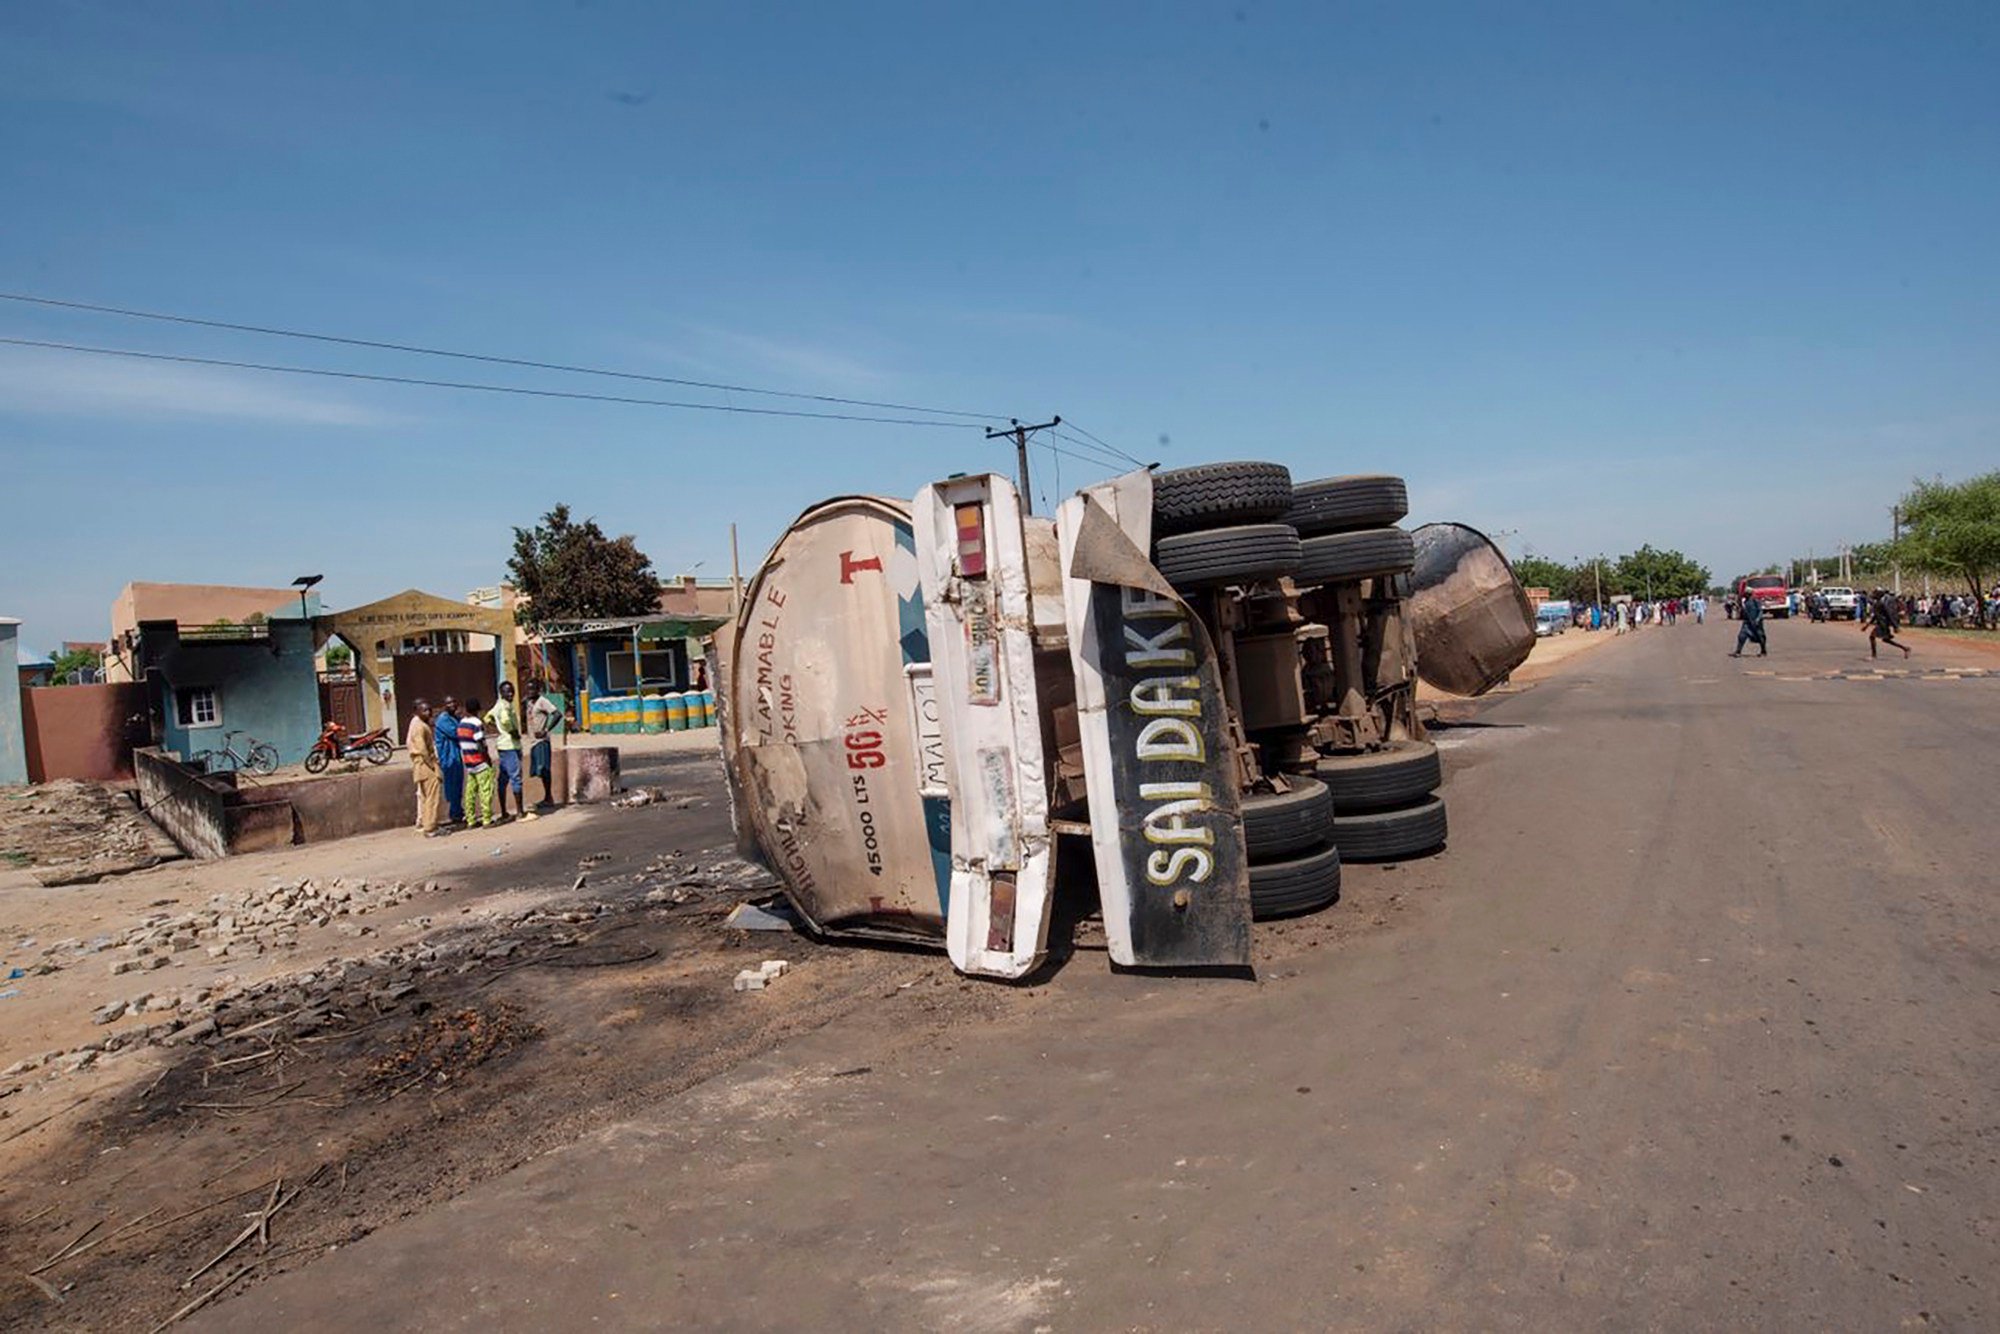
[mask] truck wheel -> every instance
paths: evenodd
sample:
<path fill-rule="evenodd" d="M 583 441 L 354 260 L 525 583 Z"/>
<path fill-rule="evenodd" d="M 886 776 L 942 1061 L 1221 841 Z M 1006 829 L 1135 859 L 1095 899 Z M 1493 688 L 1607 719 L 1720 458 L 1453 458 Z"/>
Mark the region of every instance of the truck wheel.
<path fill-rule="evenodd" d="M 1398 860 L 1442 847 L 1448 835 L 1444 800 L 1434 796 L 1407 807 L 1361 814 L 1336 816 L 1334 841 L 1345 860 L 1357 862 Z"/>
<path fill-rule="evenodd" d="M 1328 845 L 1296 857 L 1249 867 L 1250 894 L 1253 919 L 1261 920 L 1313 910 L 1334 902 L 1339 896 L 1342 860 L 1336 847 Z"/>
<path fill-rule="evenodd" d="M 1164 471 L 1154 475 L 1154 536 L 1178 534 L 1216 527 L 1252 524 L 1281 519 L 1293 505 L 1290 471 L 1281 465 L 1259 462 L 1225 462 Z"/>
<path fill-rule="evenodd" d="M 1382 751 L 1362 754 L 1321 756 L 1315 774 L 1327 787 L 1337 814 L 1370 812 L 1400 806 L 1425 797 L 1441 785 L 1442 778 L 1440 758 L 1435 744 L 1426 741 L 1409 743 Z"/>
<path fill-rule="evenodd" d="M 1295 532 L 1284 524 L 1266 523 L 1214 529 L 1162 538 L 1155 543 L 1155 565 L 1176 588 L 1248 583 L 1276 578 L 1293 573 L 1300 563 L 1300 542 Z"/>
<path fill-rule="evenodd" d="M 1248 857 L 1253 864 L 1275 859 L 1327 843 L 1332 833 L 1335 807 L 1325 784 L 1313 778 L 1293 778 L 1290 792 L 1248 796 L 1241 802 L 1241 815 Z"/>
<path fill-rule="evenodd" d="M 1302 584 L 1324 584 L 1408 572 L 1414 565 L 1414 550 L 1411 535 L 1403 529 L 1390 527 L 1321 535 L 1304 539 L 1301 544 L 1301 559 L 1295 579 Z"/>
<path fill-rule="evenodd" d="M 1293 501 L 1287 520 L 1304 536 L 1386 526 L 1398 523 L 1408 512 L 1407 489 L 1403 478 L 1386 475 L 1356 475 L 1306 482 L 1293 487 Z"/>

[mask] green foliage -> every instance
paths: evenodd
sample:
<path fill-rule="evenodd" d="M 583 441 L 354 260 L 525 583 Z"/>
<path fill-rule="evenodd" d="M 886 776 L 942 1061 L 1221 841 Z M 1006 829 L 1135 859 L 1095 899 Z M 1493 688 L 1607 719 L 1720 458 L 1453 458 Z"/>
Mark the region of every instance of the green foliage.
<path fill-rule="evenodd" d="M 82 671 L 87 675 L 101 670 L 101 655 L 98 651 L 87 648 L 77 648 L 64 651 L 56 656 L 53 662 L 52 680 L 57 684 L 69 684 L 72 674 Z"/>
<path fill-rule="evenodd" d="M 1528 555 L 1512 562 L 1513 569 L 1517 579 L 1526 587 L 1546 587 L 1556 592 L 1557 596 L 1563 596 L 1562 590 L 1566 588 L 1573 572 L 1570 568 L 1558 562 L 1539 556 Z"/>
<path fill-rule="evenodd" d="M 1904 534 L 1894 545 L 1894 554 L 1907 568 L 1964 580 L 1978 610 L 1980 626 L 1987 626 L 1983 594 L 2000 568 L 2000 470 L 1955 483 L 1919 481 L 1900 503 Z"/>
<path fill-rule="evenodd" d="M 336 643 L 326 648 L 325 657 L 327 671 L 343 671 L 351 667 L 353 656 L 351 649 L 344 644 Z"/>
<path fill-rule="evenodd" d="M 533 628 L 556 622 L 607 617 L 650 615 L 657 611 L 662 588 L 648 557 L 638 549 L 632 535 L 609 539 L 593 518 L 573 523 L 567 504 L 557 504 L 533 529 L 514 528 L 514 552 L 507 564 L 520 600 L 515 614 L 518 622 Z"/>
<path fill-rule="evenodd" d="M 1648 544 L 1618 559 L 1617 568 L 1621 590 L 1636 597 L 1658 599 L 1693 597 L 1710 585 L 1710 571 L 1676 550 L 1656 550 Z"/>

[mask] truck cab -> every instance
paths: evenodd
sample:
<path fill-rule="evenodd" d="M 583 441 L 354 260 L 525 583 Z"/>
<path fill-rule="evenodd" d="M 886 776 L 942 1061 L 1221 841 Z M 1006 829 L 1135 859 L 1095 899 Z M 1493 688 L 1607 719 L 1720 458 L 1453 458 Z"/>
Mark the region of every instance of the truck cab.
<path fill-rule="evenodd" d="M 1792 592 L 1786 579 L 1778 574 L 1749 576 L 1739 579 L 1736 590 L 1740 605 L 1742 601 L 1754 597 L 1759 601 L 1766 615 L 1770 617 L 1785 618 L 1789 616 Z"/>

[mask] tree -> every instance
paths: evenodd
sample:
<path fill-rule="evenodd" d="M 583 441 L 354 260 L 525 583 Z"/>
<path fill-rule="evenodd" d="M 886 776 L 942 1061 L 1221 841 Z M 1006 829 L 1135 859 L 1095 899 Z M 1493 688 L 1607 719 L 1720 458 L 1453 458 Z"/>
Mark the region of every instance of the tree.
<path fill-rule="evenodd" d="M 351 666 L 353 655 L 351 649 L 344 644 L 336 643 L 327 647 L 325 654 L 326 667 L 329 672 L 340 672 L 348 670 Z"/>
<path fill-rule="evenodd" d="M 52 679 L 55 684 L 69 684 L 74 675 L 78 680 L 92 680 L 101 670 L 101 655 L 99 651 L 85 647 L 64 650 L 53 660 Z"/>
<path fill-rule="evenodd" d="M 1618 559 L 1617 566 L 1619 579 L 1624 591 L 1651 599 L 1692 597 L 1702 592 L 1710 584 L 1710 571 L 1676 550 L 1656 550 L 1648 544 Z"/>
<path fill-rule="evenodd" d="M 514 528 L 514 553 L 507 564 L 518 595 L 516 621 L 533 629 L 561 621 L 654 614 L 663 590 L 648 557 L 638 549 L 631 534 L 609 539 L 593 518 L 573 523 L 567 504 L 557 504 L 533 529 Z"/>
<path fill-rule="evenodd" d="M 1990 628 L 1984 594 L 2000 569 L 2000 470 L 1955 483 L 1918 481 L 1900 504 L 1904 533 L 1894 545 L 1896 556 L 1905 566 L 1966 581 L 1981 628 Z"/>
<path fill-rule="evenodd" d="M 1525 555 L 1512 563 L 1516 577 L 1525 587 L 1546 587 L 1559 597 L 1566 595 L 1572 572 L 1570 568 L 1545 557 Z"/>

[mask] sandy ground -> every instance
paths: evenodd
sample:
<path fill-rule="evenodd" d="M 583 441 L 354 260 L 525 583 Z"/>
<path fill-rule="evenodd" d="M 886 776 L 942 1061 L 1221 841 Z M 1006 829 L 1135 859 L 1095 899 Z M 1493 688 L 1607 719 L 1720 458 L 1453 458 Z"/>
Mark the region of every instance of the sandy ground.
<path fill-rule="evenodd" d="M 194 1329 L 547 1330 L 551 1328 L 858 1329 L 1992 1329 L 2000 1315 L 2000 1181 L 1994 1170 L 2000 928 L 1991 910 L 1990 835 L 1979 819 L 1939 820 L 1983 790 L 2000 736 L 2000 673 L 1944 660 L 1871 662 L 1846 628 L 1777 625 L 1770 659 L 1730 660 L 1733 626 L 1711 623 L 1618 640 L 1441 733 L 1453 838 L 1444 855 L 1398 868 L 1352 868 L 1344 904 L 1305 923 L 1352 922 L 1401 891 L 1383 926 L 1311 944 L 1259 931 L 1256 980 L 1112 975 L 1081 953 L 1055 980 L 932 1028 L 926 1002 L 956 990 L 950 980 L 903 989 L 461 1195 L 200 1314 Z"/>
<path fill-rule="evenodd" d="M 86 945 L 57 972 L 23 979 L 0 1030 L 0 1065 L 79 1048 L 157 1020 L 158 1012 L 93 1025 L 93 1010 L 141 990 L 218 998 L 181 1015 L 214 1014 L 218 1031 L 198 1039 L 98 1053 L 79 1071 L 73 1055 L 0 1080 L 0 1326 L 146 1330 L 223 1278 L 231 1290 L 282 1272 L 434 1205 L 836 1019 L 893 1026 L 899 1047 L 949 1051 L 961 1027 L 1032 1020 L 1051 989 L 999 987 L 960 979 L 936 952 L 819 944 L 801 936 L 728 930 L 727 911 L 769 882 L 733 858 L 713 733 L 621 738 L 625 781 L 663 797 L 641 808 L 574 808 L 537 821 L 428 841 L 402 831 L 212 863 L 188 862 L 65 891 L 15 881 L 0 890 L 0 940 L 26 959 L 61 937 Z M 297 946 L 216 962 L 194 948 L 143 974 L 109 972 L 121 949 L 87 950 L 159 912 L 181 912 L 218 892 L 365 877 L 373 887 L 405 885 L 407 900 L 299 932 Z M 1258 951 L 1269 960 L 1301 956 L 1393 925 L 1432 873 L 1421 868 L 1353 868 L 1340 910 L 1258 927 Z M 239 1254 L 188 1282 L 242 1230 L 242 1211 L 284 1199 L 280 1245 Z M 1047 978 L 1105 967 L 1095 923 L 1062 922 Z M 773 956 L 792 966 L 767 992 L 734 992 L 734 973 Z"/>

